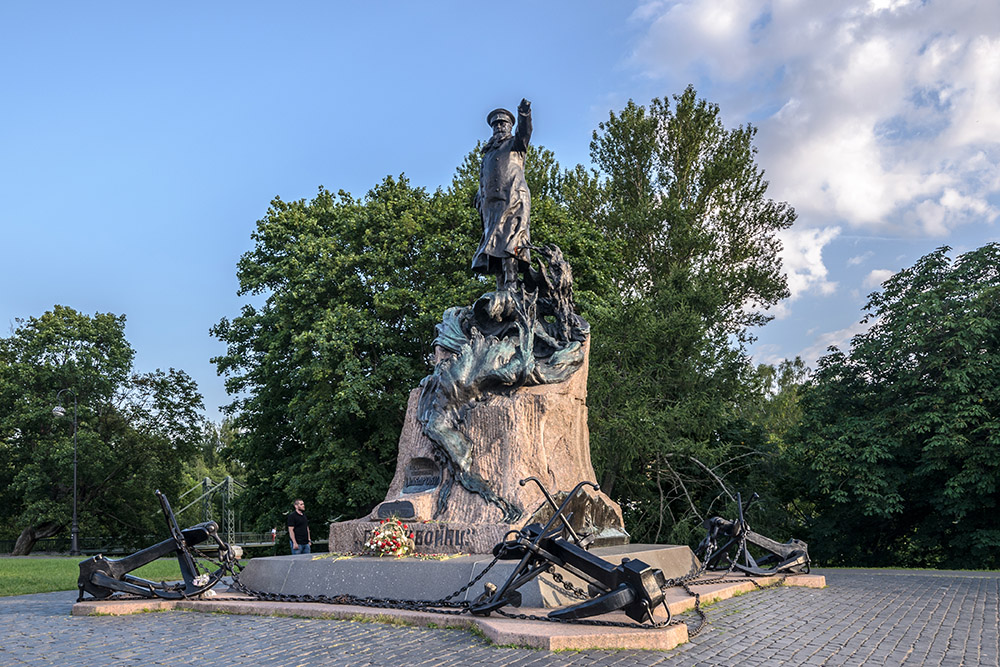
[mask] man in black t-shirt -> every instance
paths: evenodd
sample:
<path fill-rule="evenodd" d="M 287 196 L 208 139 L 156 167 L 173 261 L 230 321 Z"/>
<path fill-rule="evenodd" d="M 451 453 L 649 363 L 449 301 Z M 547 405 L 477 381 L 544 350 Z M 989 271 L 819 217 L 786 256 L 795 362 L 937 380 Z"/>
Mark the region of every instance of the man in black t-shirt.
<path fill-rule="evenodd" d="M 307 518 L 304 511 L 305 507 L 304 501 L 300 499 L 296 499 L 293 503 L 294 511 L 288 514 L 286 524 L 287 526 L 293 555 L 311 553 L 311 537 Z"/>

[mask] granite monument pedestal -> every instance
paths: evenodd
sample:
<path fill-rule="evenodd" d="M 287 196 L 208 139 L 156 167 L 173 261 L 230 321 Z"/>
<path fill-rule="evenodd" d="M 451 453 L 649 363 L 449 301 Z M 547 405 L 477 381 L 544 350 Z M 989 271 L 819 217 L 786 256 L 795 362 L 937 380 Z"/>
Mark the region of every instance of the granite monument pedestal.
<path fill-rule="evenodd" d="M 482 573 L 492 560 L 492 556 L 476 555 L 458 556 L 441 560 L 406 557 L 339 557 L 332 554 L 253 558 L 240 575 L 240 582 L 254 591 L 288 595 L 333 596 L 347 594 L 359 597 L 434 601 L 438 600 L 460 589 Z M 682 577 L 701 565 L 689 547 L 636 544 L 594 548 L 589 551 L 613 564 L 618 564 L 625 558 L 638 559 L 663 571 L 666 578 Z M 554 608 L 580 601 L 571 595 L 548 574 L 542 574 L 518 589 L 525 607 Z M 454 601 L 473 601 L 484 592 L 487 581 L 500 588 L 518 564 L 518 560 L 501 560 L 484 577 Z M 585 582 L 566 572 L 561 572 L 565 580 L 586 590 Z"/>
<path fill-rule="evenodd" d="M 426 436 L 417 417 L 421 388 L 412 390 L 399 443 L 396 470 L 385 500 L 361 519 L 330 524 L 329 551 L 359 553 L 368 535 L 380 520 L 394 516 L 407 523 L 413 533 L 416 553 L 487 553 L 510 532 L 530 523 L 546 521 L 552 514 L 536 484 L 521 485 L 519 480 L 532 476 L 543 482 L 559 502 L 579 481 L 597 479 L 591 463 L 586 398 L 588 344 L 584 344 L 584 363 L 566 382 L 517 388 L 485 398 L 466 413 L 462 428 L 472 445 L 472 471 L 493 485 L 497 494 L 518 504 L 525 511 L 517 522 L 505 522 L 499 509 L 457 484 L 452 486 L 445 511 L 437 511 L 446 472 L 435 458 L 432 441 Z M 584 488 L 569 508 L 576 531 L 595 536 L 595 547 L 627 543 L 620 506 L 602 492 Z"/>

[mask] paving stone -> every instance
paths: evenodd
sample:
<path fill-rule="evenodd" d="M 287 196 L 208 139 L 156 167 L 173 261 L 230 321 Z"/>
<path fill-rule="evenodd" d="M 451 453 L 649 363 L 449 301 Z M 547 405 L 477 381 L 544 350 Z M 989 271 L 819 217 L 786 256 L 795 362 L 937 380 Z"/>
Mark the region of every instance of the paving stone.
<path fill-rule="evenodd" d="M 707 607 L 709 626 L 687 644 L 670 651 L 611 651 L 553 652 L 493 647 L 465 630 L 429 629 L 335 620 L 244 616 L 173 611 L 118 617 L 73 617 L 68 614 L 76 592 L 0 598 L 0 665 L 59 665 L 63 667 L 95 667 L 99 665 L 197 665 L 201 667 L 240 665 L 521 665 L 528 667 L 639 665 L 738 665 L 771 664 L 804 665 L 919 664 L 1000 666 L 1000 631 L 995 623 L 1000 613 L 1000 573 L 869 570 L 825 570 L 827 589 L 775 588 L 718 602 Z M 682 616 L 691 624 L 697 621 L 691 614 Z"/>

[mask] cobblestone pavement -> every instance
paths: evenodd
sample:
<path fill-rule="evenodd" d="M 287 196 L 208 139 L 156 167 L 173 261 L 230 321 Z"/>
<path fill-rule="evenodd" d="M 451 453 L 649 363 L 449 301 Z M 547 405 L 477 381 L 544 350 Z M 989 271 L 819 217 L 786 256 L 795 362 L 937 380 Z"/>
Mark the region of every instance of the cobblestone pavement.
<path fill-rule="evenodd" d="M 120 617 L 73 617 L 68 614 L 76 593 L 67 592 L 0 598 L 0 665 L 47 665 L 74 666 L 190 664 L 199 666 L 260 665 L 502 665 L 544 667 L 564 665 L 602 666 L 607 665 L 1000 665 L 1000 573 L 867 570 L 825 570 L 829 588 L 822 590 L 780 587 L 727 600 L 708 607 L 709 626 L 689 643 L 668 652 L 640 651 L 591 651 L 553 652 L 494 646 L 463 630 L 403 627 L 359 622 L 226 615 L 176 611 Z"/>

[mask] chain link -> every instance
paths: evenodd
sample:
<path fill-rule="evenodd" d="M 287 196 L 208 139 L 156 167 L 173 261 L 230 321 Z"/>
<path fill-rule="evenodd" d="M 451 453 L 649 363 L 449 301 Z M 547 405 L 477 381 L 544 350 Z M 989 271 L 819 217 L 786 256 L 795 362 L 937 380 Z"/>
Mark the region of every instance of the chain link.
<path fill-rule="evenodd" d="M 266 601 L 333 604 L 417 611 L 448 615 L 460 615 L 471 612 L 471 601 L 455 602 L 451 600 L 464 593 L 482 579 L 497 563 L 503 554 L 502 550 L 481 573 L 464 586 L 441 599 L 432 601 L 422 600 L 404 600 L 387 598 L 363 597 L 345 594 L 335 596 L 317 595 L 277 594 L 251 589 L 240 581 L 236 568 L 231 569 L 233 580 L 232 587 L 242 593 L 261 601 Z M 656 622 L 650 617 L 647 623 L 587 619 L 557 618 L 527 614 L 518 614 L 496 609 L 497 614 L 506 618 L 605 627 L 648 628 L 656 629 L 679 624 L 684 621 L 672 621 L 668 612 L 667 620 Z M 592 597 L 580 588 L 567 581 L 561 574 L 552 571 L 551 564 L 547 570 L 566 591 L 581 599 L 588 599 Z M 700 612 L 703 620 L 705 615 Z"/>
<path fill-rule="evenodd" d="M 482 572 L 462 587 L 444 597 L 437 600 L 413 600 L 371 597 L 360 597 L 348 594 L 334 596 L 318 595 L 278 594 L 255 590 L 248 587 L 239 580 L 238 572 L 232 571 L 234 588 L 240 592 L 262 601 L 305 602 L 358 606 L 418 611 L 449 615 L 460 615 L 468 612 L 471 604 L 468 600 L 453 601 L 453 599 L 463 594 L 482 579 L 496 564 L 500 559 L 502 553 L 496 556 Z"/>
<path fill-rule="evenodd" d="M 706 573 L 708 564 L 716 554 L 707 552 L 700 568 L 692 567 L 692 571 L 680 578 L 668 580 L 661 590 L 665 592 L 667 588 L 678 585 L 684 588 L 687 593 L 695 598 L 694 610 L 700 619 L 699 625 L 693 630 L 689 630 L 689 637 L 695 637 L 702 631 L 707 622 L 707 617 L 701 608 L 700 595 L 691 588 L 692 582 Z M 783 585 L 788 573 L 781 573 L 777 581 L 764 585 L 760 584 L 750 576 L 743 578 L 730 578 L 736 566 L 736 560 L 730 560 L 730 565 L 726 572 L 719 577 L 700 580 L 696 585 L 711 585 L 733 583 L 744 583 L 748 581 L 758 590 L 762 590 Z M 745 548 L 748 534 L 744 531 L 739 545 L 735 554 L 741 553 Z"/>
<path fill-rule="evenodd" d="M 560 584 L 565 591 L 571 596 L 581 600 L 586 600 L 592 597 L 589 593 L 581 588 L 574 585 L 570 582 L 565 580 L 561 573 L 555 571 L 555 565 L 549 565 L 546 571 L 556 583 Z"/>
<path fill-rule="evenodd" d="M 471 612 L 471 602 L 467 600 L 455 600 L 483 579 L 494 567 L 504 554 L 503 548 L 482 571 L 465 585 L 439 600 L 415 600 L 356 596 L 349 594 L 334 595 L 282 594 L 255 590 L 242 583 L 239 576 L 243 569 L 238 560 L 212 557 L 192 546 L 187 546 L 198 574 L 204 574 L 199 561 L 207 561 L 220 566 L 216 573 L 222 570 L 222 577 L 227 572 L 232 576 L 232 589 L 260 601 L 304 603 L 317 603 L 428 612 L 445 615 L 462 615 Z M 686 575 L 666 580 L 660 591 L 665 594 L 669 588 L 681 587 L 695 600 L 694 611 L 700 620 L 693 630 L 689 624 L 689 637 L 697 636 L 707 624 L 707 616 L 701 608 L 700 595 L 690 586 L 749 582 L 761 590 L 782 585 L 787 575 L 783 573 L 779 580 L 763 586 L 751 578 L 730 578 L 737 563 L 731 561 L 728 569 L 721 577 L 699 580 L 707 570 L 707 564 L 713 554 L 707 554 L 700 567 L 694 566 Z M 650 614 L 644 623 L 580 618 L 558 618 L 505 611 L 501 608 L 494 610 L 499 616 L 512 619 L 605 627 L 648 628 L 655 629 L 682 624 L 683 620 L 672 620 L 668 609 L 665 621 L 654 621 Z M 580 600 L 588 600 L 594 596 L 570 582 L 550 564 L 545 570 L 560 587 L 569 595 Z M 745 547 L 746 537 L 744 533 L 737 554 Z"/>

